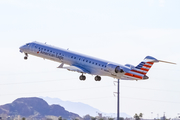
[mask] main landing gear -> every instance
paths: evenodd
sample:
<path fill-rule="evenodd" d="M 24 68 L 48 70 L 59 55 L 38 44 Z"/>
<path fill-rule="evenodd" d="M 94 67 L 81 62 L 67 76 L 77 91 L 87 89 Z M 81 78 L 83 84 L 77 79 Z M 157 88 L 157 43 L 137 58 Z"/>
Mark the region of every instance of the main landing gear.
<path fill-rule="evenodd" d="M 25 55 L 24 59 L 27 60 L 28 58 L 28 54 L 26 52 Z"/>
<path fill-rule="evenodd" d="M 86 80 L 86 76 L 84 76 L 83 74 L 78 78 L 83 81 Z M 96 77 L 95 75 L 95 81 L 101 81 L 101 77 L 97 75 Z"/>
<path fill-rule="evenodd" d="M 87 77 L 82 74 L 79 78 L 79 79 L 84 81 L 86 78 Z"/>
<path fill-rule="evenodd" d="M 95 81 L 101 81 L 101 77 L 99 76 L 95 76 Z"/>

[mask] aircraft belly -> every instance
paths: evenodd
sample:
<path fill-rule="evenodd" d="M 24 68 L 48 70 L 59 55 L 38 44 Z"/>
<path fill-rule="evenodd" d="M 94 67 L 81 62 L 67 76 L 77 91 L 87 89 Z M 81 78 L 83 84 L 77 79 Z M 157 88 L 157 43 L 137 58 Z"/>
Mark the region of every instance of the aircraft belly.
<path fill-rule="evenodd" d="M 91 72 L 93 75 L 105 76 L 109 76 L 110 75 L 109 72 L 106 71 L 102 68 L 98 68 L 92 67 Z"/>

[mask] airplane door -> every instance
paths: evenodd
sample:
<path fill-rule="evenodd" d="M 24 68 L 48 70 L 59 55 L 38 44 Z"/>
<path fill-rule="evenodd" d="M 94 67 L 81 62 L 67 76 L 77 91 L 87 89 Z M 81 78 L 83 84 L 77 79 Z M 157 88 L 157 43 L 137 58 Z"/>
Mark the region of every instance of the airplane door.
<path fill-rule="evenodd" d="M 35 52 L 35 48 L 33 47 L 36 45 L 32 44 L 31 43 L 30 48 L 31 52 Z"/>
<path fill-rule="evenodd" d="M 80 58 L 80 63 L 79 63 L 82 67 L 84 64 L 84 58 Z"/>
<path fill-rule="evenodd" d="M 29 44 L 29 49 L 31 53 L 32 51 L 32 44 Z"/>

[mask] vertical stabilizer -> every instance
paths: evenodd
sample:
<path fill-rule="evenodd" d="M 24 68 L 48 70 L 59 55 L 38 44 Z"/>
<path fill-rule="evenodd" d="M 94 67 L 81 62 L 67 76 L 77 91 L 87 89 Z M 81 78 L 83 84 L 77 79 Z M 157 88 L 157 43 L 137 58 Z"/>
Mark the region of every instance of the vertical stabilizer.
<path fill-rule="evenodd" d="M 143 61 L 139 64 L 132 70 L 131 71 L 146 75 L 147 73 L 155 62 L 159 62 L 160 61 L 155 58 L 150 56 L 146 56 Z"/>

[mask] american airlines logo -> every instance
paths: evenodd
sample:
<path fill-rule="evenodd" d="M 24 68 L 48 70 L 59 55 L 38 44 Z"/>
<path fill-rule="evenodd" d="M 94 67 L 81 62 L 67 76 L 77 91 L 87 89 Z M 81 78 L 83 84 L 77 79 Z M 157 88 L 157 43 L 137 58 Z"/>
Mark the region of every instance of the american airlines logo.
<path fill-rule="evenodd" d="M 53 57 L 55 57 L 61 60 L 63 59 L 63 57 L 59 55 L 54 53 L 55 54 L 43 51 L 40 51 L 41 55 L 42 54 L 47 55 Z M 39 52 L 39 51 L 37 52 L 38 54 Z"/>

